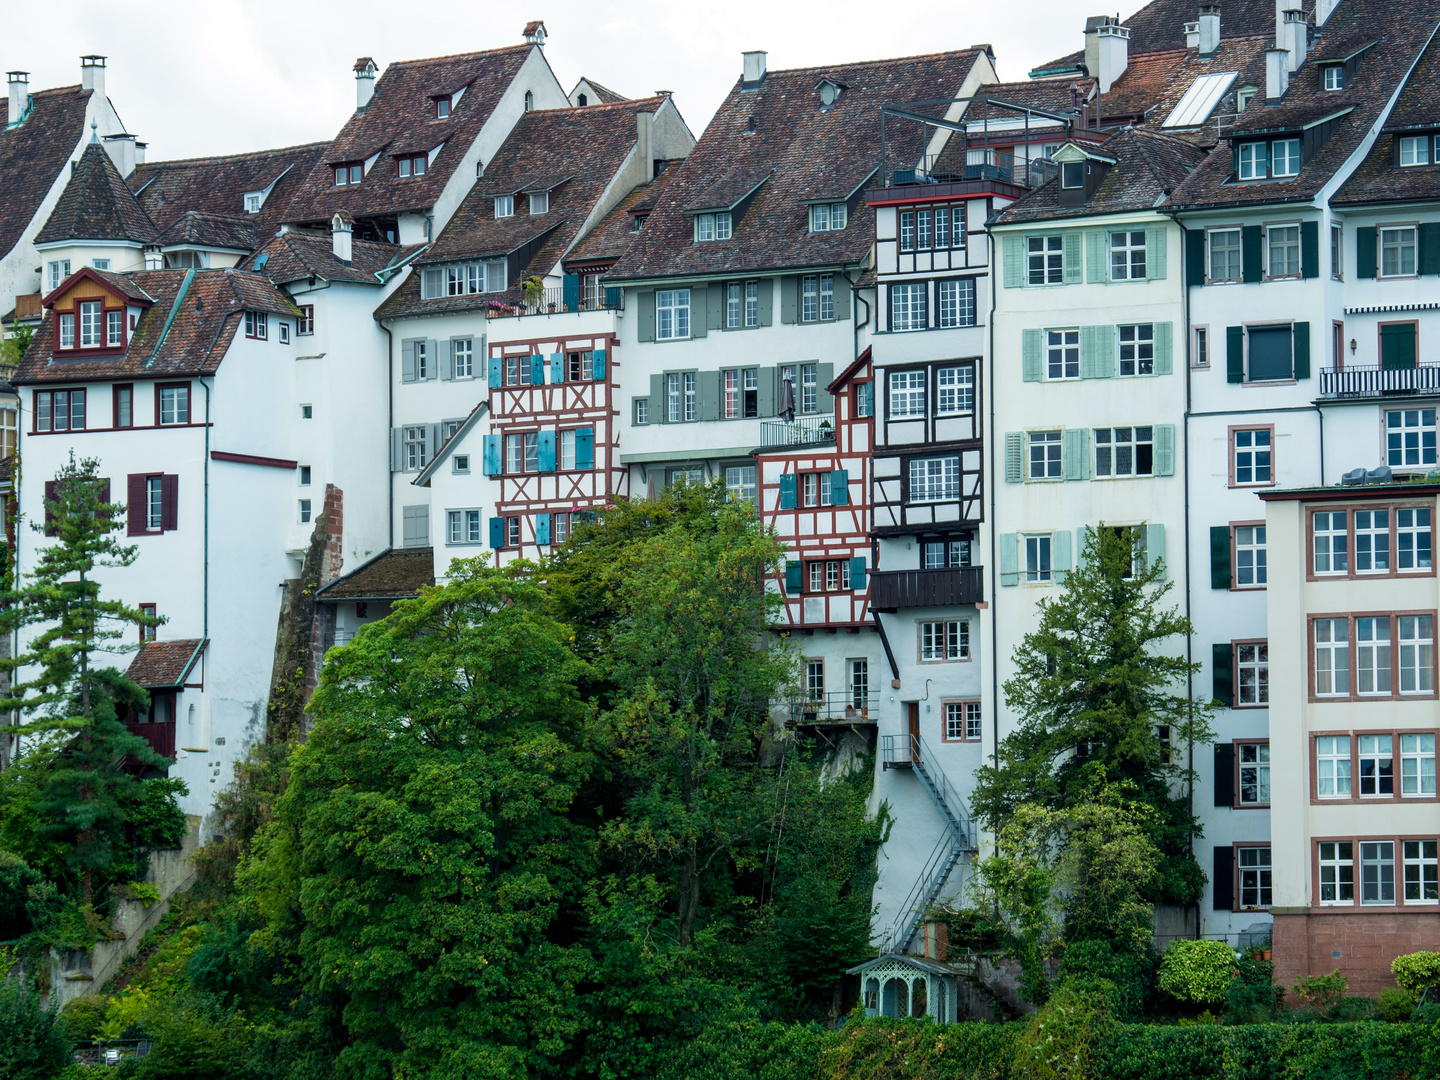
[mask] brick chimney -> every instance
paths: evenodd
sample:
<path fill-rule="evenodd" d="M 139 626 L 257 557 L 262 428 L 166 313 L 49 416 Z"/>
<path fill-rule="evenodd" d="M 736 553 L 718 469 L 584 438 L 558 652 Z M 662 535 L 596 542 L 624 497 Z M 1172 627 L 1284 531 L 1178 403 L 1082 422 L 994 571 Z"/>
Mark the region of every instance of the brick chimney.
<path fill-rule="evenodd" d="M 947 922 L 936 920 L 926 920 L 923 925 L 923 955 L 928 959 L 943 963 L 948 960 L 948 938 L 949 926 Z"/>
<path fill-rule="evenodd" d="M 357 105 L 357 112 L 364 113 L 374 93 L 377 68 L 372 58 L 367 56 L 358 58 L 353 68 L 356 81 Z"/>
<path fill-rule="evenodd" d="M 16 125 L 23 116 L 28 105 L 28 72 L 22 71 L 12 71 L 7 73 L 8 89 L 9 94 L 7 119 L 9 125 Z"/>

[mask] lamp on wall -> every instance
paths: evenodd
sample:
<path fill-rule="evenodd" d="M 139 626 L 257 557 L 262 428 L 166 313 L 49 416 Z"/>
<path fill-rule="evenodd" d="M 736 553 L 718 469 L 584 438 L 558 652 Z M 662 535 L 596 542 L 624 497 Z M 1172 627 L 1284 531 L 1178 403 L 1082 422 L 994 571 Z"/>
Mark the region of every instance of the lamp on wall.
<path fill-rule="evenodd" d="M 1356 339 L 1352 338 L 1350 342 L 1350 348 L 1353 356 L 1356 351 L 1357 349 L 1357 343 Z"/>

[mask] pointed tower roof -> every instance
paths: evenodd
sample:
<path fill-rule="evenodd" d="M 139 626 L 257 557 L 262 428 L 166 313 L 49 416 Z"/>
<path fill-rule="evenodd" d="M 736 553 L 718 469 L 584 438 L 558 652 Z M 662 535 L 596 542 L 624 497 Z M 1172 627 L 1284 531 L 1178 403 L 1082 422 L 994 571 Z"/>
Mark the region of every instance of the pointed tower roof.
<path fill-rule="evenodd" d="M 102 145 L 92 140 L 75 164 L 71 177 L 54 210 L 36 238 L 37 244 L 77 240 L 111 240 L 144 244 L 154 241 L 158 231 L 153 221 L 129 189 Z"/>

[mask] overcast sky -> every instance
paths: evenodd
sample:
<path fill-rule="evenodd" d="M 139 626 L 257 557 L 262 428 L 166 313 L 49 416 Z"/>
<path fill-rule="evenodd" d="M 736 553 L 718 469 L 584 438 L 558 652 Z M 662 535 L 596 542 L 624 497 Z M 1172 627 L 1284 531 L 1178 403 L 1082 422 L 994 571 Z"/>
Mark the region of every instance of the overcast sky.
<path fill-rule="evenodd" d="M 1011 0 L 981 4 L 937 0 L 807 3 L 782 0 L 734 0 L 708 5 L 672 0 L 526 0 L 385 0 L 132 0 L 126 2 L 6 0 L 0 43 L 0 67 L 29 70 L 31 90 L 77 83 L 80 54 L 108 55 L 107 90 L 129 131 L 148 144 L 148 160 L 231 153 L 331 139 L 356 107 L 352 63 L 361 55 L 373 56 L 382 69 L 391 62 L 519 44 L 526 21 L 543 17 L 550 35 L 546 56 L 567 92 L 582 74 L 632 98 L 668 89 L 697 137 L 741 71 L 741 51 L 766 49 L 771 69 L 894 57 L 993 43 L 1001 79 L 1022 79 L 1031 67 L 1081 47 L 1085 16 L 1109 12 L 1126 17 L 1142 5 L 1138 0 L 1096 10 L 1064 0 Z"/>

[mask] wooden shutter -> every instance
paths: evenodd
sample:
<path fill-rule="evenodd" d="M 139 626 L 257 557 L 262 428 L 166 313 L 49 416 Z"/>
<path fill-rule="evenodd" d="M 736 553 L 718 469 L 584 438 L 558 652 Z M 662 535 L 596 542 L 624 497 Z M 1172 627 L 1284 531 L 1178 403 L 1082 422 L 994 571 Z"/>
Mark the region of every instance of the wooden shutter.
<path fill-rule="evenodd" d="M 1231 531 L 1228 525 L 1210 527 L 1210 550 L 1211 584 L 1212 589 L 1230 589 L 1232 582 L 1231 547 Z"/>
<path fill-rule="evenodd" d="M 833 506 L 844 506 L 849 505 L 848 476 L 848 471 L 844 469 L 836 469 L 831 471 L 831 501 Z"/>
<path fill-rule="evenodd" d="M 1051 564 L 1053 576 L 1056 583 L 1063 583 L 1072 567 L 1072 534 L 1067 528 L 1053 533 L 1051 539 Z"/>
<path fill-rule="evenodd" d="M 1002 587 L 1018 585 L 1018 534 L 1012 533 L 1006 533 L 999 536 L 1000 579 Z"/>
<path fill-rule="evenodd" d="M 402 340 L 401 344 L 402 350 L 402 383 L 416 382 L 415 340 Z"/>
<path fill-rule="evenodd" d="M 1165 529 L 1163 524 L 1149 524 L 1146 528 L 1146 557 L 1147 565 L 1154 566 L 1165 559 Z"/>
<path fill-rule="evenodd" d="M 1086 251 L 1086 278 L 1091 283 L 1108 283 L 1109 279 L 1106 248 L 1109 234 L 1101 231 L 1090 231 L 1085 233 Z"/>
<path fill-rule="evenodd" d="M 433 381 L 437 379 L 439 374 L 439 357 L 438 342 L 433 339 L 426 339 L 427 370 L 427 381 Z"/>
<path fill-rule="evenodd" d="M 559 384 L 565 381 L 565 368 L 566 358 L 564 352 L 550 353 L 550 373 L 549 380 L 551 384 Z"/>
<path fill-rule="evenodd" d="M 704 313 L 705 322 L 708 329 L 713 330 L 724 329 L 725 323 L 726 291 L 729 285 L 723 284 L 711 286 L 707 291 L 707 301 Z"/>
<path fill-rule="evenodd" d="M 545 365 L 543 356 L 537 354 L 530 357 L 530 377 L 531 385 L 543 385 L 545 380 L 544 373 Z"/>
<path fill-rule="evenodd" d="M 403 471 L 404 466 L 403 459 L 403 444 L 401 428 L 390 428 L 390 472 Z"/>
<path fill-rule="evenodd" d="M 143 535 L 146 531 L 147 516 L 146 511 L 146 476 L 142 474 L 130 474 L 127 478 L 127 535 Z M 46 498 L 52 497 L 52 482 L 46 482 Z"/>
<path fill-rule="evenodd" d="M 488 385 L 492 388 L 499 388 L 502 384 L 502 357 L 498 356 L 491 356 L 489 359 L 489 373 Z"/>
<path fill-rule="evenodd" d="M 799 595 L 803 590 L 802 570 L 802 563 L 798 561 L 787 561 L 785 575 L 785 590 L 788 595 Z"/>
<path fill-rule="evenodd" d="M 781 475 L 779 485 L 779 509 L 795 509 L 797 505 L 797 476 L 793 473 L 786 473 Z"/>
<path fill-rule="evenodd" d="M 1302 279 L 1318 278 L 1320 266 L 1318 222 L 1307 221 L 1301 223 L 1301 259 Z"/>
<path fill-rule="evenodd" d="M 1024 432 L 1006 432 L 1005 437 L 1004 478 L 1007 483 L 1018 483 L 1024 481 Z"/>
<path fill-rule="evenodd" d="M 1154 345 L 1154 372 L 1158 375 L 1168 375 L 1173 373 L 1173 325 L 1169 322 L 1153 323 Z"/>
<path fill-rule="evenodd" d="M 798 277 L 791 275 L 780 278 L 781 300 L 781 324 L 793 324 L 797 321 L 798 301 Z"/>
<path fill-rule="evenodd" d="M 1169 476 L 1174 474 L 1175 462 L 1175 424 L 1161 424 L 1154 427 L 1153 476 Z"/>
<path fill-rule="evenodd" d="M 1212 645 L 1212 697 L 1226 707 L 1233 706 L 1233 647 L 1227 642 Z M 1227 797 L 1226 806 L 1233 799 Z"/>
<path fill-rule="evenodd" d="M 562 298 L 565 311 L 576 312 L 580 310 L 580 279 L 578 274 L 567 273 L 562 275 Z"/>
<path fill-rule="evenodd" d="M 1215 772 L 1213 785 L 1214 789 L 1214 805 L 1230 807 L 1234 805 L 1234 749 L 1232 743 L 1215 743 L 1214 752 Z M 1223 646 L 1228 654 L 1230 645 Z M 1217 650 L 1223 647 L 1215 646 Z"/>
<path fill-rule="evenodd" d="M 1043 331 L 1039 329 L 1025 329 L 1022 334 L 1023 381 L 1034 382 L 1043 381 Z"/>
<path fill-rule="evenodd" d="M 1310 324 L 1306 322 L 1295 322 L 1292 329 L 1293 334 L 1294 376 L 1297 381 L 1311 378 Z"/>
<path fill-rule="evenodd" d="M 551 513 L 537 513 L 534 518 L 535 526 L 536 545 L 549 545 L 551 541 Z"/>
<path fill-rule="evenodd" d="M 690 338 L 702 338 L 707 336 L 707 311 L 709 290 L 705 285 L 690 287 Z"/>
<path fill-rule="evenodd" d="M 1239 326 L 1231 326 L 1226 329 L 1226 346 L 1227 382 L 1233 384 L 1244 383 L 1244 328 Z"/>
<path fill-rule="evenodd" d="M 1077 284 L 1082 282 L 1082 248 L 1083 244 L 1082 235 L 1078 230 L 1069 230 L 1062 235 L 1062 281 L 1066 284 Z"/>
<path fill-rule="evenodd" d="M 1420 223 L 1417 238 L 1419 271 L 1423 275 L 1440 273 L 1440 223 Z"/>
<path fill-rule="evenodd" d="M 1380 349 L 1381 369 L 1386 370 L 1414 369 L 1416 365 L 1416 356 L 1415 323 L 1396 323 L 1380 325 Z"/>
<path fill-rule="evenodd" d="M 764 278 L 758 281 L 757 293 L 759 313 L 759 326 L 771 326 L 773 321 L 773 306 L 774 278 Z"/>
<path fill-rule="evenodd" d="M 576 429 L 575 437 L 576 468 L 583 470 L 594 469 L 594 427 Z"/>
<path fill-rule="evenodd" d="M 1360 279 L 1373 279 L 1377 277 L 1377 261 L 1378 231 L 1377 227 L 1361 227 L 1356 230 L 1356 276 Z"/>
<path fill-rule="evenodd" d="M 1111 378 L 1117 374 L 1117 355 L 1115 343 L 1115 329 L 1112 324 L 1080 327 L 1081 349 L 1081 378 Z"/>
<path fill-rule="evenodd" d="M 662 372 L 650 375 L 649 424 L 658 424 L 667 422 L 667 406 L 665 394 L 665 377 Z"/>
<path fill-rule="evenodd" d="M 166 474 L 161 477 L 161 530 L 166 531 L 175 530 L 178 526 L 178 475 Z"/>
<path fill-rule="evenodd" d="M 1146 280 L 1164 280 L 1167 276 L 1167 228 L 1163 226 L 1151 226 L 1146 229 Z"/>
<path fill-rule="evenodd" d="M 443 381 L 453 380 L 454 374 L 454 339 L 448 339 L 437 343 L 439 350 L 439 378 Z"/>
<path fill-rule="evenodd" d="M 492 516 L 489 520 L 489 546 L 493 549 L 499 549 L 504 546 L 505 534 L 504 518 Z"/>
<path fill-rule="evenodd" d="M 556 472 L 556 431 L 549 429 L 543 429 L 538 432 L 537 444 L 538 472 Z"/>
<path fill-rule="evenodd" d="M 1206 233 L 1202 228 L 1185 232 L 1185 248 L 1186 286 L 1204 286 L 1206 278 Z"/>
<path fill-rule="evenodd" d="M 1025 241 L 1023 236 L 1015 234 L 1007 234 L 1003 241 L 1004 275 L 1004 287 L 1009 288 L 1019 288 L 1024 286 L 1026 280 Z"/>
<path fill-rule="evenodd" d="M 828 388 L 829 384 L 834 381 L 834 363 L 818 363 L 817 368 L 817 408 L 819 413 L 828 415 L 835 412 L 834 399 Z"/>
<path fill-rule="evenodd" d="M 496 476 L 501 475 L 501 436 L 497 434 L 488 434 L 483 436 L 483 470 L 486 476 Z"/>
<path fill-rule="evenodd" d="M 594 379 L 598 381 L 603 381 L 606 377 L 606 363 L 607 355 L 605 349 L 593 350 L 592 357 L 592 370 Z"/>
<path fill-rule="evenodd" d="M 775 416 L 776 406 L 776 392 L 777 372 L 775 367 L 761 367 L 758 373 L 757 410 L 760 418 L 769 418 Z"/>
<path fill-rule="evenodd" d="M 834 319 L 838 322 L 851 319 L 851 296 L 852 286 L 849 280 L 837 273 L 833 278 Z"/>
<path fill-rule="evenodd" d="M 855 556 L 850 559 L 850 578 L 852 590 L 863 591 L 867 586 L 867 568 L 864 556 Z"/>
<path fill-rule="evenodd" d="M 1090 428 L 1065 429 L 1062 436 L 1062 471 L 1065 480 L 1088 480 L 1090 476 Z"/>
<path fill-rule="evenodd" d="M 44 497 L 45 501 L 44 512 L 44 535 L 49 536 L 57 535 L 53 524 L 55 517 L 50 504 L 57 498 L 58 482 L 53 480 L 47 480 L 44 485 Z M 144 479 L 143 475 L 140 479 L 143 493 Z M 133 526 L 129 530 L 132 535 L 136 531 Z M 143 516 L 141 522 L 142 527 L 139 531 L 143 532 Z M 132 486 L 135 478 L 131 476 Z M 140 503 L 143 507 L 143 495 Z"/>
<path fill-rule="evenodd" d="M 720 373 L 716 371 L 701 371 L 698 375 L 699 419 L 703 421 L 719 420 L 720 390 Z"/>
<path fill-rule="evenodd" d="M 654 290 L 639 291 L 636 296 L 637 324 L 637 340 L 641 342 L 650 342 L 655 341 L 656 299 Z"/>
<path fill-rule="evenodd" d="M 1234 900 L 1234 849 L 1230 846 L 1216 845 L 1214 849 L 1212 878 L 1213 906 L 1216 911 L 1232 911 Z M 1234 800 L 1228 800 L 1223 804 L 1219 802 L 1219 788 L 1217 784 L 1216 793 L 1216 805 L 1231 806 Z M 1217 767 L 1218 767 L 1220 747 L 1216 747 Z"/>
<path fill-rule="evenodd" d="M 438 423 L 425 425 L 426 442 L 425 451 L 425 459 L 426 465 L 430 462 L 438 451 L 444 440 L 443 435 L 443 425 Z"/>
<path fill-rule="evenodd" d="M 1242 280 L 1246 283 L 1260 282 L 1263 277 L 1263 231 L 1261 226 L 1247 225 L 1242 227 Z"/>

